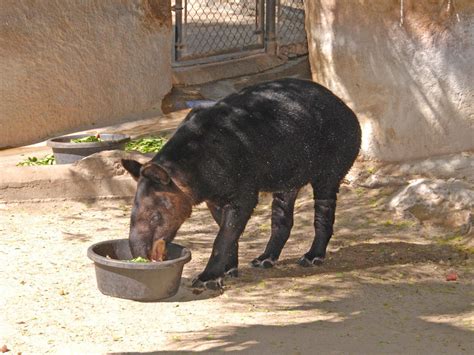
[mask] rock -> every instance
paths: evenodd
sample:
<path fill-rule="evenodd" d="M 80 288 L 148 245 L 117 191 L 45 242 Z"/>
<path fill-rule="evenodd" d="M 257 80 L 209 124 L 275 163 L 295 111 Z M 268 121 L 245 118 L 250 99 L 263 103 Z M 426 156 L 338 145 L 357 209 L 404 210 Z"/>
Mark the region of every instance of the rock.
<path fill-rule="evenodd" d="M 434 179 L 445 179 L 454 178 L 472 183 L 474 182 L 474 152 L 463 152 L 461 153 L 453 154 L 423 159 L 400 163 L 395 163 L 387 164 L 380 168 L 377 173 L 384 175 L 401 176 L 416 178 L 420 178 L 422 177 Z"/>
<path fill-rule="evenodd" d="M 410 182 L 410 184 L 398 191 L 388 203 L 388 208 L 395 211 L 399 214 L 409 214 L 421 221 L 429 221 L 449 228 L 453 228 L 463 234 L 472 232 L 472 212 L 474 205 L 474 191 L 472 186 L 465 182 L 454 179 L 445 180 L 437 179 L 417 179 Z"/>
<path fill-rule="evenodd" d="M 455 272 L 452 272 L 448 273 L 446 277 L 446 281 L 457 281 L 458 277 L 457 273 Z"/>
<path fill-rule="evenodd" d="M 201 95 L 207 99 L 215 100 L 219 100 L 226 96 L 238 91 L 236 89 L 230 80 L 226 80 L 224 81 L 220 81 L 207 84 L 203 85 L 200 90 Z"/>
<path fill-rule="evenodd" d="M 401 186 L 406 184 L 406 179 L 402 177 L 388 176 L 381 175 L 377 174 L 372 174 L 364 181 L 358 183 L 358 185 L 363 187 L 370 188 L 377 188 L 389 186 Z"/>

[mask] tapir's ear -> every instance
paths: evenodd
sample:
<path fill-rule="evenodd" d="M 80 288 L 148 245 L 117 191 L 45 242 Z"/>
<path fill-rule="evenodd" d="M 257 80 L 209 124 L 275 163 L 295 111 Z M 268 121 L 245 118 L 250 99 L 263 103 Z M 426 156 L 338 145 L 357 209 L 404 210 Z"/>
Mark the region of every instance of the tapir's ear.
<path fill-rule="evenodd" d="M 122 159 L 121 162 L 123 166 L 132 176 L 137 181 L 140 175 L 140 169 L 142 168 L 142 164 L 134 160 L 124 159 Z"/>
<path fill-rule="evenodd" d="M 141 175 L 153 181 L 164 185 L 167 185 L 171 182 L 170 177 L 166 170 L 162 167 L 155 163 L 151 162 L 144 164 L 141 170 Z"/>

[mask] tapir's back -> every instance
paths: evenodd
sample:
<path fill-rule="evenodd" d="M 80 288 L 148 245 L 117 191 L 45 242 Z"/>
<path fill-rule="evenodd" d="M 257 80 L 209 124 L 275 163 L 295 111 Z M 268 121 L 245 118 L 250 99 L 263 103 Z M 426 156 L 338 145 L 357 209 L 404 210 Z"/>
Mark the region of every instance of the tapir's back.
<path fill-rule="evenodd" d="M 242 114 L 238 114 L 238 118 L 230 121 L 239 121 L 238 130 L 245 131 L 254 153 L 255 163 L 258 168 L 263 186 L 268 178 L 286 183 L 289 187 L 308 183 L 314 174 L 323 168 L 334 168 L 329 165 L 336 159 L 342 170 L 349 169 L 358 153 L 360 145 L 360 126 L 354 113 L 332 92 L 320 85 L 310 81 L 294 79 L 284 79 L 249 87 L 222 100 L 225 104 L 242 110 Z"/>
<path fill-rule="evenodd" d="M 189 169 L 199 170 L 201 175 L 206 175 L 210 171 L 230 175 L 236 184 L 240 183 L 237 179 L 246 180 L 253 179 L 258 189 L 272 191 L 296 188 L 312 181 L 323 170 L 332 170 L 343 176 L 349 169 L 358 153 L 360 145 L 360 128 L 356 116 L 343 102 L 327 89 L 311 81 L 292 79 L 284 79 L 258 84 L 244 89 L 221 100 L 211 107 L 192 111 L 180 127 L 170 143 L 165 146 L 162 159 L 187 159 Z M 215 181 L 220 177 L 213 176 Z"/>

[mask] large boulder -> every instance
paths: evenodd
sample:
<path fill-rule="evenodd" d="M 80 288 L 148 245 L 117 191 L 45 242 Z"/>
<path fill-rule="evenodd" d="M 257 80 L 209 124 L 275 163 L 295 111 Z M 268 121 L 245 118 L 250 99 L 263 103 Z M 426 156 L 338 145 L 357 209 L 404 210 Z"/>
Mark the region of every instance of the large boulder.
<path fill-rule="evenodd" d="M 474 202 L 474 193 L 473 186 L 466 182 L 455 179 L 446 180 L 421 178 L 413 180 L 409 184 L 398 191 L 391 199 L 388 204 L 389 208 L 402 215 L 410 215 L 415 217 L 422 222 L 433 222 L 452 229 L 463 234 L 472 233 L 473 214 Z"/>

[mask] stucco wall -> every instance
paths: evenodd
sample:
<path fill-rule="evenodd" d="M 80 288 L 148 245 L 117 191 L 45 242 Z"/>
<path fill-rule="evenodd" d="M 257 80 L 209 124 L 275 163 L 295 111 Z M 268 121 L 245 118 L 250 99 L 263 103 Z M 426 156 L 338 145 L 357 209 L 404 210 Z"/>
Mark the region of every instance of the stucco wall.
<path fill-rule="evenodd" d="M 306 0 L 306 22 L 313 79 L 327 86 L 345 100 L 355 110 L 362 122 L 363 132 L 362 152 L 366 157 L 389 161 L 404 160 L 474 149 L 474 0 L 403 0 L 403 17 L 401 13 L 401 0 L 387 0 L 381 1 L 359 0 L 342 1 L 334 0 Z"/>
<path fill-rule="evenodd" d="M 169 1 L 157 0 L 89 0 L 85 1 L 69 0 L 2 0 L 0 7 L 0 147 L 29 144 L 61 133 L 115 123 L 128 115 L 142 112 L 155 106 L 159 108 L 163 97 L 171 88 L 171 15 Z"/>

